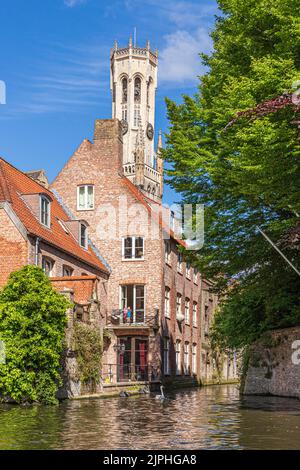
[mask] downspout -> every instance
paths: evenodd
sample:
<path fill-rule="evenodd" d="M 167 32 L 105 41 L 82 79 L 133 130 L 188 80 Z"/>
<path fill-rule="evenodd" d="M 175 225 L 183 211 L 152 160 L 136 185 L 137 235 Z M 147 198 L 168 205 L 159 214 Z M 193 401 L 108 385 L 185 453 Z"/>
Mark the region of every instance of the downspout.
<path fill-rule="evenodd" d="M 35 248 L 35 265 L 37 266 L 39 265 L 38 260 L 39 262 L 39 246 L 40 238 L 38 237 L 36 237 Z"/>

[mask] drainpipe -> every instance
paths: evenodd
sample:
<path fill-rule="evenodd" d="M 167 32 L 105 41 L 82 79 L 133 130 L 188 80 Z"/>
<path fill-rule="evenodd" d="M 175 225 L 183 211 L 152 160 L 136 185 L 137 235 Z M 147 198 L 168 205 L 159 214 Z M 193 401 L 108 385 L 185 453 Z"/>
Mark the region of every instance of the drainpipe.
<path fill-rule="evenodd" d="M 38 237 L 36 237 L 35 248 L 35 265 L 38 266 L 38 260 L 39 250 L 39 246 L 40 238 Z"/>

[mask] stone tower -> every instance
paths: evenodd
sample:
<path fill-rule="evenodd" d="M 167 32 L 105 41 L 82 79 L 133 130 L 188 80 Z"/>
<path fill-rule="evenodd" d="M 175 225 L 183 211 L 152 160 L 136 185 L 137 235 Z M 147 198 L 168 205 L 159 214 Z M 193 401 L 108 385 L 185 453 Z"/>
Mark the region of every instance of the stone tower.
<path fill-rule="evenodd" d="M 160 200 L 162 196 L 163 184 L 163 169 L 162 160 L 158 158 L 154 149 L 155 96 L 157 84 L 157 75 L 158 55 L 157 51 L 151 52 L 149 40 L 144 48 L 134 46 L 130 37 L 128 46 L 124 48 L 118 48 L 116 41 L 111 52 L 111 80 L 112 102 L 112 117 L 118 119 L 122 122 L 123 136 L 123 170 L 125 175 L 149 197 L 156 200 Z"/>

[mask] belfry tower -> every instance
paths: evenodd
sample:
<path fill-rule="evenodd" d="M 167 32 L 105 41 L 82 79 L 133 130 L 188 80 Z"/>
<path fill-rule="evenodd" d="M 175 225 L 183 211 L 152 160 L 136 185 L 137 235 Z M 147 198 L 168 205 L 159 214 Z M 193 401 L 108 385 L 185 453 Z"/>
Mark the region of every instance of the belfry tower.
<path fill-rule="evenodd" d="M 156 200 L 161 200 L 163 188 L 163 164 L 158 150 L 157 154 L 154 149 L 155 96 L 157 84 L 158 51 L 152 52 L 148 40 L 146 47 L 142 48 L 134 46 L 130 37 L 128 46 L 124 48 L 119 48 L 116 41 L 111 52 L 111 80 L 112 102 L 112 117 L 121 120 L 123 129 L 123 170 L 125 175 L 149 197 Z M 161 146 L 161 139 L 158 140 Z"/>

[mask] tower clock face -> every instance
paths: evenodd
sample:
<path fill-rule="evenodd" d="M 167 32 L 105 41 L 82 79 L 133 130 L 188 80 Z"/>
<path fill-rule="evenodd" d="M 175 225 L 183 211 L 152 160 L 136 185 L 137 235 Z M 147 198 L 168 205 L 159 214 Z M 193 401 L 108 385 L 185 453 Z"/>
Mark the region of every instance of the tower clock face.
<path fill-rule="evenodd" d="M 125 135 L 127 133 L 128 129 L 128 123 L 127 121 L 123 119 L 121 122 L 122 128 L 122 135 Z"/>
<path fill-rule="evenodd" d="M 148 123 L 146 131 L 147 136 L 149 140 L 152 140 L 154 135 L 154 131 L 153 127 L 151 123 Z"/>

